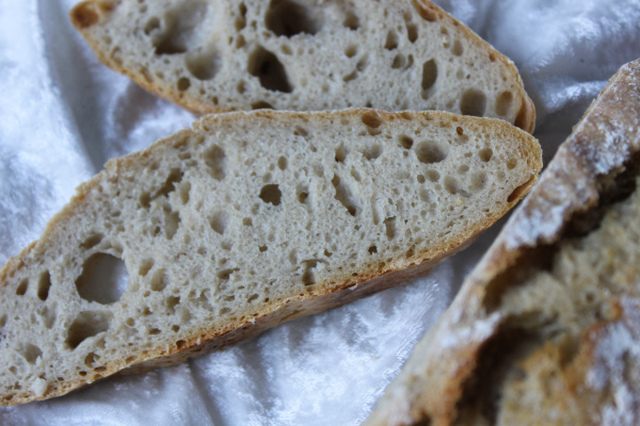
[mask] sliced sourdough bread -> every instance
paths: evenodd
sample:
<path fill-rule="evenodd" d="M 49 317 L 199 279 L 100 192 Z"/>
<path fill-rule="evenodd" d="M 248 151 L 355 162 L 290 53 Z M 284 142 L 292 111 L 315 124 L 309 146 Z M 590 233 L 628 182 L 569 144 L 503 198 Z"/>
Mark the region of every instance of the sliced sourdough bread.
<path fill-rule="evenodd" d="M 436 326 L 421 341 L 395 381 L 387 388 L 367 424 L 393 425 L 422 424 L 438 425 L 451 424 L 640 424 L 640 386 L 640 61 L 624 65 L 590 108 L 544 172 L 540 180 L 513 216 Z"/>
<path fill-rule="evenodd" d="M 539 143 L 530 135 L 501 120 L 473 118 L 444 113 L 386 113 L 368 109 L 318 113 L 260 111 L 207 116 L 194 124 L 193 130 L 184 130 L 140 152 L 108 162 L 104 171 L 80 187 L 76 196 L 48 225 L 41 239 L 25 249 L 0 271 L 0 400 L 5 406 L 56 396 L 122 370 L 139 371 L 176 362 L 239 341 L 283 321 L 332 308 L 428 272 L 439 260 L 464 247 L 515 204 L 535 181 L 541 164 Z M 126 288 L 104 278 L 120 261 L 128 274 Z"/>
<path fill-rule="evenodd" d="M 90 0 L 78 4 L 70 13 L 72 21 L 104 64 L 129 76 L 138 84 L 155 93 L 196 112 L 213 112 L 266 108 L 304 111 L 341 109 L 351 107 L 371 107 L 386 110 L 441 110 L 469 115 L 502 118 L 529 132 L 534 128 L 535 114 L 533 104 L 524 91 L 521 79 L 513 63 L 459 22 L 428 0 L 391 0 L 378 1 L 358 0 L 243 0 Z"/>

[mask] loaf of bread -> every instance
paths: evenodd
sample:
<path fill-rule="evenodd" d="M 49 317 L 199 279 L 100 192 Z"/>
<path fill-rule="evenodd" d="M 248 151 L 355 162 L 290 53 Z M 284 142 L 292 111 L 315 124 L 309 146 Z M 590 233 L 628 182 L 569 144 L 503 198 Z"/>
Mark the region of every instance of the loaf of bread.
<path fill-rule="evenodd" d="M 539 143 L 532 136 L 503 121 L 438 113 L 387 113 L 367 109 L 317 113 L 254 111 L 205 116 L 190 130 L 181 131 L 141 152 L 107 162 L 106 170 L 81 186 L 71 202 L 50 222 L 41 238 L 10 260 L 0 272 L 0 403 L 10 405 L 56 396 L 122 370 L 133 372 L 170 364 L 239 341 L 286 320 L 326 310 L 428 272 L 441 259 L 462 248 L 515 204 L 536 180 L 541 164 Z"/>
<path fill-rule="evenodd" d="M 77 5 L 70 13 L 72 21 L 104 64 L 129 76 L 138 84 L 155 93 L 196 112 L 213 112 L 267 108 L 303 111 L 341 109 L 351 107 L 371 107 L 386 110 L 440 110 L 469 115 L 502 118 L 527 131 L 532 131 L 535 119 L 533 104 L 524 91 L 521 79 L 513 63 L 440 8 L 427 0 L 269 0 L 88 0 Z"/>
<path fill-rule="evenodd" d="M 640 423 L 640 60 L 621 67 L 563 144 L 537 184 L 512 217 L 436 326 L 418 345 L 396 380 L 389 386 L 367 424 L 394 425 L 502 424 L 631 425 Z"/>

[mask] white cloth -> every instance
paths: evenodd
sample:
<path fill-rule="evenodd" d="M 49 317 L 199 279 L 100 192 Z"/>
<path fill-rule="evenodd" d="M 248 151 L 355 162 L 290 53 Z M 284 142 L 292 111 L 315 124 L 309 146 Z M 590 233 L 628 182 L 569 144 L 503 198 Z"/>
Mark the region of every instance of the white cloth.
<path fill-rule="evenodd" d="M 172 367 L 134 376 L 111 378 L 61 398 L 0 410 L 0 424 L 167 425 L 195 424 L 246 425 L 355 425 L 364 420 L 390 380 L 395 377 L 417 340 L 440 316 L 469 272 L 495 236 L 503 220 L 468 250 L 441 264 L 429 276 L 332 311 L 284 324 L 238 346 Z M 0 265 L 40 235 L 47 220 L 65 204 L 78 184 L 97 173 L 108 158 L 129 153 L 190 124 L 195 117 L 173 105 L 152 95 L 97 62 L 93 54 L 68 22 L 67 12 L 77 0 L 0 0 L 0 236 Z M 608 79 L 623 63 L 640 57 L 640 1 L 629 0 L 439 0 L 439 4 L 516 62 L 538 112 L 536 135 L 542 144 L 546 163 Z"/>

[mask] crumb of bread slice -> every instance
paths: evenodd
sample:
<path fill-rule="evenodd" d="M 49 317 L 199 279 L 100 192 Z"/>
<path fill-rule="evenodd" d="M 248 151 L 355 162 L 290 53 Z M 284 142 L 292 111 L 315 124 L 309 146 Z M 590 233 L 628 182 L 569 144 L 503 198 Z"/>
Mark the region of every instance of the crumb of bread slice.
<path fill-rule="evenodd" d="M 11 259 L 0 272 L 0 403 L 10 405 L 57 396 L 120 371 L 134 372 L 174 363 L 244 339 L 284 321 L 332 308 L 426 273 L 441 259 L 464 247 L 515 204 L 532 185 L 542 164 L 537 139 L 503 121 L 431 112 L 390 113 L 367 109 L 316 113 L 261 111 L 206 115 L 193 126 L 136 153 L 108 162 L 105 170 L 80 187 L 71 202 L 51 220 L 41 238 Z M 119 270 L 127 277 L 124 285 L 113 274 Z"/>
<path fill-rule="evenodd" d="M 384 110 L 440 110 L 469 115 L 501 118 L 531 133 L 535 122 L 535 110 L 514 64 L 460 22 L 427 0 L 346 1 L 338 0 L 153 0 L 88 0 L 75 6 L 70 13 L 71 20 L 102 62 L 154 93 L 196 112 L 214 112 L 265 108 L 306 111 L 343 109 L 350 107 L 371 107 Z"/>

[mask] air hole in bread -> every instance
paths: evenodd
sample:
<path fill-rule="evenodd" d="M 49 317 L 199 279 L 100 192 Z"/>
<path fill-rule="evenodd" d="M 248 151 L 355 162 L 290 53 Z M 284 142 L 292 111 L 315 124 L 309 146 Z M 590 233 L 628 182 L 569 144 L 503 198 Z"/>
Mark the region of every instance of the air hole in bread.
<path fill-rule="evenodd" d="M 393 50 L 397 48 L 398 46 L 398 36 L 396 32 L 392 30 L 388 31 L 387 36 L 385 43 L 385 49 L 389 50 Z"/>
<path fill-rule="evenodd" d="M 307 187 L 306 186 L 302 186 L 298 188 L 297 193 L 297 199 L 301 204 L 305 204 L 308 202 L 309 192 Z"/>
<path fill-rule="evenodd" d="M 416 25 L 412 23 L 408 23 L 407 26 L 407 36 L 410 42 L 413 43 L 417 40 L 418 36 L 418 30 Z"/>
<path fill-rule="evenodd" d="M 265 245 L 261 246 L 259 246 L 259 252 L 263 252 L 267 251 L 268 247 Z"/>
<path fill-rule="evenodd" d="M 467 191 L 465 191 L 458 180 L 453 176 L 447 175 L 444 179 L 444 186 L 447 192 L 453 195 L 461 195 L 465 197 L 469 195 Z"/>
<path fill-rule="evenodd" d="M 401 146 L 406 149 L 411 149 L 413 145 L 414 141 L 412 137 L 403 134 L 398 136 L 398 140 Z"/>
<path fill-rule="evenodd" d="M 158 269 L 153 275 L 150 282 L 150 286 L 151 290 L 160 292 L 166 288 L 168 284 L 168 280 L 166 276 L 166 273 L 164 269 Z"/>
<path fill-rule="evenodd" d="M 358 50 L 358 47 L 355 45 L 349 45 L 345 50 L 345 55 L 349 58 L 353 57 L 357 54 Z"/>
<path fill-rule="evenodd" d="M 40 276 L 38 283 L 37 292 L 37 297 L 42 301 L 46 301 L 48 297 L 51 284 L 51 279 L 49 271 L 44 271 Z"/>
<path fill-rule="evenodd" d="M 85 340 L 108 330 L 113 316 L 113 314 L 109 312 L 89 311 L 82 311 L 77 316 L 69 327 L 65 342 L 69 348 L 74 349 L 78 347 Z"/>
<path fill-rule="evenodd" d="M 7 319 L 7 314 L 2 314 L 4 315 L 0 316 L 0 328 L 4 327 L 6 325 Z"/>
<path fill-rule="evenodd" d="M 213 79 L 216 76 L 220 69 L 222 64 L 222 58 L 215 49 L 210 48 L 208 49 L 199 50 L 188 54 L 185 59 L 186 68 L 187 68 L 193 77 L 204 81 Z"/>
<path fill-rule="evenodd" d="M 156 17 L 151 17 L 147 22 L 143 30 L 146 35 L 149 35 L 154 31 L 160 28 L 160 20 Z"/>
<path fill-rule="evenodd" d="M 167 308 L 167 311 L 171 314 L 175 314 L 176 309 L 175 309 L 177 305 L 179 305 L 181 300 L 180 296 L 171 296 L 169 297 L 168 297 L 165 303 Z"/>
<path fill-rule="evenodd" d="M 86 3 L 82 4 L 72 10 L 72 19 L 74 23 L 82 29 L 87 28 L 99 22 L 100 18 L 100 14 L 95 3 Z"/>
<path fill-rule="evenodd" d="M 429 96 L 429 90 L 433 87 L 436 82 L 438 75 L 438 68 L 434 58 L 424 63 L 423 67 L 421 87 L 422 87 L 422 92 L 421 94 L 423 99 L 427 99 Z"/>
<path fill-rule="evenodd" d="M 183 176 L 183 172 L 178 168 L 172 168 L 169 173 L 165 181 L 162 186 L 158 190 L 153 198 L 157 198 L 163 196 L 167 196 L 176 189 L 176 184 L 180 182 Z"/>
<path fill-rule="evenodd" d="M 486 106 L 486 97 L 484 93 L 476 89 L 469 89 L 464 92 L 460 102 L 460 110 L 463 115 L 468 115 L 481 117 L 485 114 Z"/>
<path fill-rule="evenodd" d="M 359 182 L 361 181 L 361 177 L 359 172 L 354 168 L 352 168 L 350 173 L 353 178 L 357 181 Z"/>
<path fill-rule="evenodd" d="M 316 259 L 312 259 L 308 260 L 305 260 L 302 262 L 304 266 L 304 270 L 303 274 L 302 279 L 303 284 L 307 286 L 315 284 L 316 280 L 315 273 L 315 269 L 318 263 L 323 261 Z"/>
<path fill-rule="evenodd" d="M 180 199 L 182 203 L 183 204 L 187 204 L 190 198 L 190 194 L 191 184 L 188 182 L 184 182 L 180 187 L 179 191 Z"/>
<path fill-rule="evenodd" d="M 394 216 L 392 217 L 388 217 L 383 221 L 385 228 L 385 234 L 389 240 L 391 240 L 395 238 L 397 232 L 396 225 L 396 217 Z"/>
<path fill-rule="evenodd" d="M 184 91 L 188 89 L 190 89 L 189 88 L 191 84 L 189 79 L 185 77 L 183 77 L 179 79 L 176 86 L 179 91 Z"/>
<path fill-rule="evenodd" d="M 239 4 L 239 16 L 237 16 L 234 24 L 235 26 L 236 31 L 240 31 L 246 27 L 246 18 L 247 8 L 244 2 L 243 2 Z"/>
<path fill-rule="evenodd" d="M 516 158 L 509 158 L 506 163 L 507 167 L 509 170 L 513 170 L 517 165 L 517 161 L 518 162 Z"/>
<path fill-rule="evenodd" d="M 350 190 L 341 180 L 337 173 L 333 178 L 331 182 L 335 190 L 335 194 L 334 198 L 342 204 L 351 216 L 355 216 L 358 212 L 358 207 L 355 201 L 355 199 Z"/>
<path fill-rule="evenodd" d="M 128 277 L 127 270 L 123 261 L 109 254 L 103 253 L 95 253 L 84 262 L 82 272 L 75 282 L 76 288 L 79 296 L 85 300 L 102 304 L 110 304 L 119 301 L 126 289 L 128 284 Z"/>
<path fill-rule="evenodd" d="M 278 159 L 277 164 L 279 169 L 284 171 L 287 167 L 287 158 L 283 156 L 280 156 Z"/>
<path fill-rule="evenodd" d="M 37 358 L 42 357 L 42 350 L 37 346 L 33 344 L 29 343 L 24 343 L 18 351 L 23 358 L 30 364 L 35 364 Z"/>
<path fill-rule="evenodd" d="M 370 127 L 375 128 L 379 127 L 383 122 L 382 118 L 377 112 L 373 111 L 368 111 L 362 115 L 362 122 L 366 125 Z"/>
<path fill-rule="evenodd" d="M 165 235 L 169 241 L 174 237 L 179 227 L 181 219 L 178 212 L 169 209 L 165 209 L 164 214 L 165 217 L 164 224 Z"/>
<path fill-rule="evenodd" d="M 243 226 L 253 226 L 253 223 L 251 218 L 243 218 L 242 222 Z"/>
<path fill-rule="evenodd" d="M 348 151 L 346 147 L 342 144 L 335 150 L 335 161 L 339 163 L 343 163 L 348 155 Z"/>
<path fill-rule="evenodd" d="M 81 245 L 81 249 L 82 248 L 86 250 L 90 249 L 96 246 L 103 240 L 104 236 L 103 234 L 95 234 L 86 239 Z"/>
<path fill-rule="evenodd" d="M 262 109 L 273 109 L 272 105 L 269 103 L 265 101 L 259 101 L 251 104 L 251 109 L 255 110 Z"/>
<path fill-rule="evenodd" d="M 447 158 L 449 150 L 448 144 L 438 141 L 423 141 L 418 144 L 415 149 L 416 155 L 419 161 L 423 163 L 428 164 L 438 163 L 443 161 Z"/>
<path fill-rule="evenodd" d="M 498 95 L 496 101 L 496 113 L 501 116 L 506 116 L 511 109 L 513 101 L 513 96 L 512 92 L 508 91 L 504 91 Z"/>
<path fill-rule="evenodd" d="M 377 144 L 373 144 L 368 146 L 364 149 L 362 153 L 367 160 L 371 161 L 377 159 L 382 153 L 382 149 L 381 145 Z"/>
<path fill-rule="evenodd" d="M 228 269 L 225 269 L 218 272 L 217 276 L 220 280 L 227 281 L 228 281 L 233 273 L 239 270 L 238 268 L 232 268 Z"/>
<path fill-rule="evenodd" d="M 214 179 L 221 180 L 226 176 L 226 168 L 227 162 L 226 155 L 223 149 L 216 145 L 215 144 L 204 153 L 204 160 L 210 174 Z"/>
<path fill-rule="evenodd" d="M 460 56 L 463 54 L 464 50 L 464 48 L 462 44 L 459 40 L 455 40 L 452 47 L 452 53 L 456 56 Z"/>
<path fill-rule="evenodd" d="M 258 78 L 261 85 L 268 90 L 289 93 L 293 90 L 290 84 L 285 70 L 283 65 L 273 53 L 260 46 L 250 54 L 247 66 L 250 74 Z"/>
<path fill-rule="evenodd" d="M 458 173 L 460 174 L 464 174 L 469 171 L 469 166 L 466 164 L 460 164 L 458 168 Z"/>
<path fill-rule="evenodd" d="M 266 28 L 279 36 L 291 37 L 297 34 L 304 33 L 314 35 L 322 28 L 322 22 L 317 18 L 318 14 L 313 12 L 302 5 L 292 0 L 272 0 L 269 5 L 265 18 Z"/>
<path fill-rule="evenodd" d="M 167 54 L 174 54 L 183 53 L 189 50 L 193 44 L 197 42 L 199 37 L 200 25 L 204 19 L 207 13 L 207 4 L 202 1 L 186 1 L 164 16 L 164 27 L 163 31 L 154 31 L 152 38 L 152 43 L 155 48 L 155 53 L 160 55 Z"/>
<path fill-rule="evenodd" d="M 93 369 L 95 365 L 100 357 L 100 356 L 94 353 L 95 352 L 90 352 L 85 356 L 84 361 L 85 366 L 89 367 L 89 368 Z"/>
<path fill-rule="evenodd" d="M 491 159 L 493 155 L 493 150 L 490 148 L 484 148 L 479 151 L 478 154 L 482 162 L 489 162 Z"/>
<path fill-rule="evenodd" d="M 345 15 L 345 18 L 343 22 L 343 25 L 351 30 L 356 30 L 360 27 L 360 23 L 359 18 L 353 11 L 347 11 Z"/>
<path fill-rule="evenodd" d="M 223 235 L 225 232 L 230 220 L 229 215 L 225 212 L 221 211 L 216 213 L 210 218 L 209 223 L 212 230 L 221 235 Z"/>
<path fill-rule="evenodd" d="M 28 286 L 29 282 L 26 278 L 22 280 L 16 290 L 16 295 L 21 296 L 22 296 L 26 293 Z"/>
<path fill-rule="evenodd" d="M 470 189 L 477 192 L 485 188 L 487 180 L 486 174 L 483 172 L 478 172 L 472 176 L 471 184 Z"/>
<path fill-rule="evenodd" d="M 259 196 L 265 203 L 270 203 L 275 206 L 280 205 L 281 201 L 282 194 L 279 188 L 279 185 L 275 184 L 270 184 L 262 187 Z"/>
<path fill-rule="evenodd" d="M 145 259 L 140 266 L 138 272 L 140 276 L 146 276 L 149 271 L 153 267 L 154 263 L 153 259 Z"/>
<path fill-rule="evenodd" d="M 368 252 L 369 254 L 373 254 L 377 253 L 377 246 L 373 245 L 368 248 Z"/>

